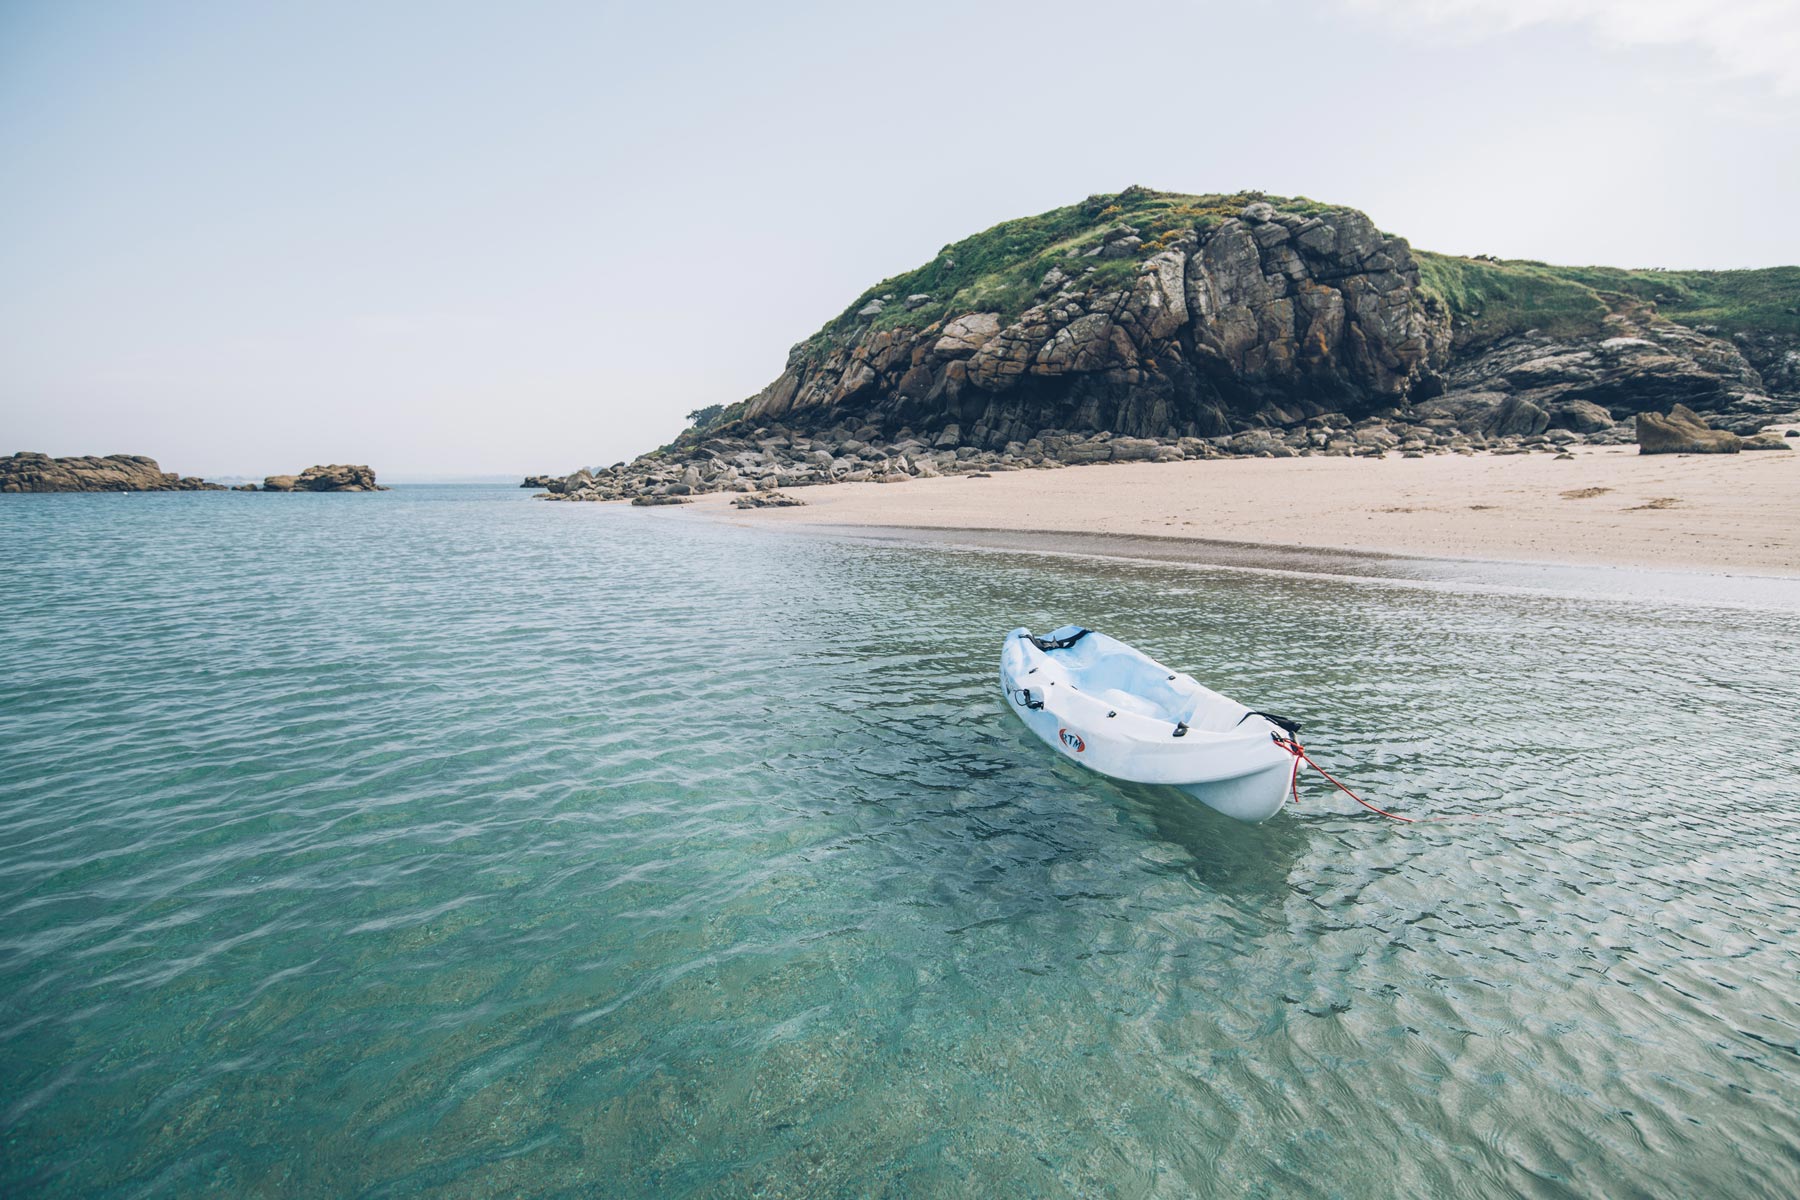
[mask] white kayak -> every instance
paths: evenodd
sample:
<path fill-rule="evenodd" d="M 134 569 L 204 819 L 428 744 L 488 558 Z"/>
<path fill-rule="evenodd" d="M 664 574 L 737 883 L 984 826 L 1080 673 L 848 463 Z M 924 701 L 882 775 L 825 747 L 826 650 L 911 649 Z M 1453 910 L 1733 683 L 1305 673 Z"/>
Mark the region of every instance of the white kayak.
<path fill-rule="evenodd" d="M 1001 682 L 1011 709 L 1048 745 L 1087 768 L 1122 781 L 1175 786 L 1230 817 L 1257 824 L 1278 813 L 1290 793 L 1300 760 L 1288 746 L 1299 727 L 1252 710 L 1108 636 L 1071 624 L 1038 638 L 1022 627 L 1007 634 L 1001 656 Z"/>

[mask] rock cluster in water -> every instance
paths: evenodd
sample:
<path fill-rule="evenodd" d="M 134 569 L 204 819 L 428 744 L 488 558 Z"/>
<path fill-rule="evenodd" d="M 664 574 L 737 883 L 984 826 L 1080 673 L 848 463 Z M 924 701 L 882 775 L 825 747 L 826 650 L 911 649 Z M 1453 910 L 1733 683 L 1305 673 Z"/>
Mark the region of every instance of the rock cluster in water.
<path fill-rule="evenodd" d="M 273 475 L 264 479 L 263 490 L 281 492 L 356 492 L 389 490 L 377 484 L 375 472 L 366 465 L 332 464 L 311 466 L 298 475 Z"/>
<path fill-rule="evenodd" d="M 0 459 L 0 493 L 44 492 L 183 491 L 258 491 L 256 484 L 224 485 L 162 471 L 154 459 L 133 455 L 53 458 L 41 453 L 21 452 Z M 389 490 L 376 483 L 375 473 L 369 466 L 332 464 L 311 466 L 298 475 L 278 475 L 265 478 L 262 491 L 334 491 L 353 492 Z"/>
<path fill-rule="evenodd" d="M 19 452 L 0 459 L 0 493 L 57 492 L 96 492 L 225 490 L 225 486 L 161 470 L 155 459 L 134 455 L 89 456 L 53 458 L 43 453 Z"/>

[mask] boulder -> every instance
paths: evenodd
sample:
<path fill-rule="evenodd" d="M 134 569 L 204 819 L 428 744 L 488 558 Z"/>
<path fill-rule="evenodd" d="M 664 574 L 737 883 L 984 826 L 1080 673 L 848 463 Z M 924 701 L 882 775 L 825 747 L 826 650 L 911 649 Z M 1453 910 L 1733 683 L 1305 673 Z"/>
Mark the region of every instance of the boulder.
<path fill-rule="evenodd" d="M 1519 396 L 1509 396 L 1493 409 L 1482 423 L 1482 432 L 1491 437 L 1526 436 L 1542 433 L 1547 429 L 1550 419 L 1548 414 L 1529 399 Z"/>
<path fill-rule="evenodd" d="M 1759 433 L 1743 439 L 1743 450 L 1750 451 L 1773 450 L 1788 451 L 1793 449 L 1786 439 L 1796 435 L 1791 432 L 1785 436 L 1772 433 Z"/>
<path fill-rule="evenodd" d="M 1676 404 L 1667 416 L 1651 412 L 1639 413 L 1636 417 L 1636 431 L 1641 454 L 1676 453 L 1737 453 L 1743 448 L 1743 440 L 1736 434 L 1711 428 L 1705 420 L 1684 405 Z"/>
<path fill-rule="evenodd" d="M 1116 462 L 1153 461 L 1162 447 L 1156 440 L 1123 437 L 1113 439 L 1107 444 L 1110 448 L 1110 460 Z"/>
<path fill-rule="evenodd" d="M 1228 448 L 1232 454 L 1265 457 L 1287 457 L 1293 453 L 1271 430 L 1255 429 L 1242 432 L 1229 440 Z M 1370 447 L 1378 452 L 1379 447 Z"/>
<path fill-rule="evenodd" d="M 770 491 L 743 495 L 734 500 L 734 507 L 741 509 L 748 509 L 772 507 L 800 506 L 806 504 L 804 500 L 788 496 L 778 491 Z"/>
<path fill-rule="evenodd" d="M 1609 411 L 1594 403 L 1577 398 L 1553 403 L 1549 409 L 1549 424 L 1552 429 L 1560 429 L 1582 434 L 1594 433 L 1611 427 L 1614 421 Z"/>
<path fill-rule="evenodd" d="M 1097 439 L 1062 446 L 1057 455 L 1062 463 L 1074 465 L 1111 460 L 1112 454 L 1110 439 L 1104 440 Z"/>
<path fill-rule="evenodd" d="M 983 312 L 962 315 L 947 323 L 933 347 L 933 353 L 939 357 L 948 359 L 965 358 L 973 354 L 999 333 L 1001 327 L 999 313 Z"/>

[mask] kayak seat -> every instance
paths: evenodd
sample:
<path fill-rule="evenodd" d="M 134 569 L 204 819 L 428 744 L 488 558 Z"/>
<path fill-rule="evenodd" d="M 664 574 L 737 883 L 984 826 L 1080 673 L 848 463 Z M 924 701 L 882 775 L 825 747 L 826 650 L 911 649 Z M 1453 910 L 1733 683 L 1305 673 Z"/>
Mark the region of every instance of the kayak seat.
<path fill-rule="evenodd" d="M 1181 724 L 1196 732 L 1220 734 L 1232 732 L 1249 710 L 1243 705 L 1177 674 L 1111 638 L 1088 636 L 1083 627 L 1070 624 L 1032 642 L 1049 644 L 1048 657 L 1066 673 L 1067 686 L 1104 702 L 1110 710 L 1168 723 L 1172 730 Z"/>
<path fill-rule="evenodd" d="M 1115 688 L 1101 690 L 1097 695 L 1112 708 L 1122 712 L 1129 712 L 1154 719 L 1165 720 L 1173 724 L 1178 717 L 1167 708 L 1153 702 L 1148 698 Z"/>

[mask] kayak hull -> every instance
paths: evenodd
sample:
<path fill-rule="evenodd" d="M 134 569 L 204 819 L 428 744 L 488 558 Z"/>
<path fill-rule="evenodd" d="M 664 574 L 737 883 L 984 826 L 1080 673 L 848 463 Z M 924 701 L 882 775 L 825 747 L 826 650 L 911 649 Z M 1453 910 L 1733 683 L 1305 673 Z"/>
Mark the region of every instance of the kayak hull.
<path fill-rule="evenodd" d="M 1211 808 L 1240 821 L 1259 824 L 1279 812 L 1289 794 L 1298 760 L 1278 741 L 1286 732 L 1265 717 L 1111 638 L 1068 625 L 1043 639 L 1076 638 L 1068 647 L 1041 648 L 1026 629 L 1012 630 L 1002 648 L 1000 680 L 1009 707 L 1039 739 L 1063 756 L 1099 774 L 1123 781 L 1173 786 Z"/>
<path fill-rule="evenodd" d="M 1251 824 L 1260 824 L 1279 813 L 1289 798 L 1295 771 L 1294 759 L 1235 778 L 1179 786 L 1182 791 L 1226 816 Z"/>

